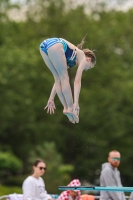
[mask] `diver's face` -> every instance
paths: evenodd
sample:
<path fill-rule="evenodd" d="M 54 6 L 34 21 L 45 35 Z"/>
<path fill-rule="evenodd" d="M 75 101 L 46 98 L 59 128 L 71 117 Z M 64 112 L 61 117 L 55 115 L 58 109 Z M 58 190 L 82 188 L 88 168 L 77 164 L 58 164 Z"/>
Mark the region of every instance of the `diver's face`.
<path fill-rule="evenodd" d="M 94 65 L 92 62 L 90 57 L 86 57 L 86 64 L 84 70 L 85 71 L 89 70 L 87 69 L 91 69 L 95 66 Z"/>

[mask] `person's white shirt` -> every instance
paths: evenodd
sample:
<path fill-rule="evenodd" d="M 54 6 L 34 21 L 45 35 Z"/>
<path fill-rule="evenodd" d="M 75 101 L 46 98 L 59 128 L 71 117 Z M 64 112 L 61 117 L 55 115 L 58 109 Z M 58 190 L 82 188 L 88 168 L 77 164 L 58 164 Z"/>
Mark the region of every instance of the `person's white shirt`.
<path fill-rule="evenodd" d="M 51 199 L 51 197 L 48 193 L 47 195 L 47 192 L 45 188 L 45 184 L 42 178 L 41 177 L 37 178 L 33 177 L 34 176 L 30 176 L 26 178 L 23 183 L 22 187 L 24 198 L 24 200 L 46 200 Z"/>

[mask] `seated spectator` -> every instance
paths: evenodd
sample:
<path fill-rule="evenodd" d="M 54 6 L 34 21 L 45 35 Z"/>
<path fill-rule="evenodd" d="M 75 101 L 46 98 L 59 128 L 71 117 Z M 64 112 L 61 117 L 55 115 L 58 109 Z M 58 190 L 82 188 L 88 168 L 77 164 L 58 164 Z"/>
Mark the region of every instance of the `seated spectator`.
<path fill-rule="evenodd" d="M 80 198 L 81 193 L 80 190 L 67 190 L 63 192 L 62 192 L 59 197 L 58 200 L 81 200 L 81 196 Z M 81 184 L 79 180 L 78 179 L 74 179 L 74 180 L 70 182 L 67 186 L 76 186 L 74 187 L 78 186 L 81 186 Z"/>
<path fill-rule="evenodd" d="M 51 196 L 49 195 L 45 189 L 45 184 L 42 178 L 41 177 L 46 171 L 46 165 L 44 161 L 40 159 L 38 159 L 34 162 L 33 166 L 33 170 L 32 174 L 25 179 L 23 183 L 22 187 L 24 198 L 24 200 L 52 200 Z"/>

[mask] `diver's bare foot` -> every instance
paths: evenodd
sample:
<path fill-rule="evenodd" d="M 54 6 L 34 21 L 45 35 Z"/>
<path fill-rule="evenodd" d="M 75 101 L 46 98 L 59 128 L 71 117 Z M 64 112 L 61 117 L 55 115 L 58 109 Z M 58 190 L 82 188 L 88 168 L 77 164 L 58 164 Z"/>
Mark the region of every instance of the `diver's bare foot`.
<path fill-rule="evenodd" d="M 63 112 L 68 118 L 70 122 L 74 123 L 76 123 L 74 122 L 79 123 L 79 119 L 78 116 L 77 116 L 71 111 L 64 111 L 63 109 Z"/>

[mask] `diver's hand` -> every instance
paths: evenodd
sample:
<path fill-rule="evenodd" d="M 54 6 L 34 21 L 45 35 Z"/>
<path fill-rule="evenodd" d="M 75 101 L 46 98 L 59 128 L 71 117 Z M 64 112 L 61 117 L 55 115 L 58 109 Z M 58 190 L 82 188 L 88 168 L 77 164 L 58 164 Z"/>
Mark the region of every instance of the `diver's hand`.
<path fill-rule="evenodd" d="M 47 113 L 54 114 L 54 111 L 56 108 L 53 100 L 48 100 L 46 107 L 45 106 L 44 110 L 47 109 Z"/>

